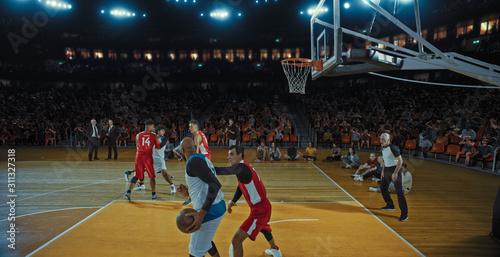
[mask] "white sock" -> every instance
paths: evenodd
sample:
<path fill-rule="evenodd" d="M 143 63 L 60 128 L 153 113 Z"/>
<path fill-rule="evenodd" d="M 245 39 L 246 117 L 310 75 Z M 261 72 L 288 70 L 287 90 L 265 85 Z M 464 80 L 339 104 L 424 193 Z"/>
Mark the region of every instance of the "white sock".
<path fill-rule="evenodd" d="M 231 243 L 229 250 L 229 257 L 233 257 L 233 246 Z"/>

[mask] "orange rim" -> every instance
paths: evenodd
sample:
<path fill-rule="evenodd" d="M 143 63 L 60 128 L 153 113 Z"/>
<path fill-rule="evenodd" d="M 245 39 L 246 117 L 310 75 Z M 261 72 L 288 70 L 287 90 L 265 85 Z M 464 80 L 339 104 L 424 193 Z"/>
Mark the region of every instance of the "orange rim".
<path fill-rule="evenodd" d="M 291 65 L 299 67 L 308 67 L 312 66 L 316 71 L 318 71 L 322 70 L 322 60 L 313 60 L 305 58 L 287 58 L 289 59 L 284 59 L 281 61 L 282 65 Z"/>

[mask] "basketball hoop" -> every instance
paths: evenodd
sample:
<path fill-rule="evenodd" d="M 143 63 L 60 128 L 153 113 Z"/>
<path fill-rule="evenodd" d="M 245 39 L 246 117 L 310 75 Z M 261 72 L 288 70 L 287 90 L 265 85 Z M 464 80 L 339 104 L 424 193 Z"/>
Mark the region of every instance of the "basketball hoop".
<path fill-rule="evenodd" d="M 281 61 L 282 66 L 288 81 L 289 89 L 289 93 L 296 93 L 305 94 L 305 88 L 308 76 L 311 70 L 310 67 L 312 67 L 317 71 L 322 70 L 322 60 L 312 60 L 304 58 L 291 58 L 289 59 L 285 59 Z"/>

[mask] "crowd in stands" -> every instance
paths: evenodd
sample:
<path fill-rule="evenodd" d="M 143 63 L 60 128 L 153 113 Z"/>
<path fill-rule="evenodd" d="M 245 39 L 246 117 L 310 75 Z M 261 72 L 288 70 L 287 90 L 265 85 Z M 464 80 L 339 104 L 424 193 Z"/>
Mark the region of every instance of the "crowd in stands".
<path fill-rule="evenodd" d="M 199 113 L 212 100 L 208 90 L 177 90 L 157 89 L 138 91 L 135 95 L 133 90 L 121 88 L 117 89 L 111 89 L 100 86 L 86 85 L 82 88 L 25 86 L 20 87 L 12 86 L 3 86 L 0 93 L 1 101 L 0 111 L 5 114 L 0 123 L 2 133 L 1 140 L 3 145 L 9 142 L 19 145 L 52 145 L 65 139 L 69 139 L 73 135 L 78 146 L 85 146 L 85 129 L 92 119 L 97 119 L 100 130 L 107 131 L 107 120 L 112 119 L 120 128 L 119 146 L 135 141 L 135 134 L 143 130 L 143 121 L 152 117 L 157 123 L 167 126 L 168 130 L 167 134 L 172 142 L 179 142 L 179 136 L 187 134 L 187 122 L 193 117 L 193 113 Z M 101 140 L 106 140 L 104 136 Z"/>
<path fill-rule="evenodd" d="M 381 133 L 392 134 L 392 143 L 403 149 L 422 151 L 424 157 L 436 152 L 434 146 L 439 144 L 459 146 L 455 160 L 465 158 L 467 164 L 475 164 L 479 159 L 473 159 L 477 152 L 488 154 L 488 149 L 480 149 L 484 140 L 493 150 L 500 146 L 500 94 L 499 90 L 404 85 L 382 80 L 372 84 L 354 84 L 336 87 L 332 90 L 332 86 L 315 84 L 308 87 L 306 95 L 290 95 L 269 87 L 248 87 L 240 86 L 220 92 L 212 89 L 190 88 L 167 89 L 161 88 L 146 90 L 143 96 L 133 94 L 134 85 L 127 89 L 88 85 L 77 87 L 34 86 L 30 85 L 18 86 L 4 85 L 0 93 L 1 101 L 0 111 L 5 114 L 0 123 L 0 144 L 39 146 L 51 146 L 70 138 L 74 146 L 86 146 L 85 130 L 90 120 L 96 118 L 104 136 L 107 129 L 107 120 L 111 118 L 120 129 L 119 146 L 133 146 L 136 134 L 143 130 L 142 122 L 151 117 L 158 123 L 168 127 L 167 135 L 174 145 L 178 144 L 180 139 L 188 134 L 187 123 L 192 119 L 200 119 L 203 130 L 212 146 L 229 146 L 228 130 L 229 118 L 237 126 L 237 143 L 252 147 L 261 144 L 261 160 L 280 160 L 287 155 L 297 156 L 295 152 L 283 149 L 285 143 L 290 142 L 290 136 L 297 133 L 290 118 L 297 115 L 289 112 L 289 104 L 296 104 L 309 120 L 317 139 L 307 148 L 303 157 L 309 160 L 316 160 L 316 147 L 331 147 L 334 143 L 345 148 L 350 147 L 349 153 L 341 158 L 348 167 L 358 167 L 361 163 L 354 151 L 362 149 L 371 150 L 381 145 L 376 140 Z M 105 144 L 107 138 L 103 137 L 101 143 Z"/>
<path fill-rule="evenodd" d="M 256 145 L 260 142 L 265 142 L 270 143 L 275 141 L 283 145 L 283 139 L 288 137 L 295 132 L 289 117 L 290 113 L 287 106 L 283 101 L 283 93 L 277 93 L 275 89 L 268 87 L 254 87 L 245 89 L 239 88 L 219 93 L 217 99 L 212 105 L 211 114 L 205 119 L 205 128 L 207 131 L 207 137 L 212 139 L 209 141 L 215 142 L 219 145 L 227 146 L 229 141 L 227 129 L 228 127 L 229 119 L 233 119 L 238 128 L 237 135 L 237 141 L 247 143 L 251 146 Z"/>
<path fill-rule="evenodd" d="M 481 139 L 485 139 L 488 145 L 495 149 L 500 146 L 500 91 L 493 89 L 479 89 L 440 87 L 422 85 L 416 86 L 390 83 L 386 85 L 376 84 L 371 85 L 357 84 L 332 88 L 334 86 L 311 86 L 307 88 L 308 94 L 294 96 L 297 102 L 314 128 L 318 144 L 329 145 L 335 143 L 360 149 L 362 145 L 369 149 L 371 145 L 359 144 L 359 140 L 374 142 L 383 133 L 390 133 L 393 137 L 391 141 L 401 149 L 423 150 L 424 158 L 437 141 L 444 139 L 443 144 L 463 145 L 465 138 L 469 138 L 477 147 Z M 411 148 L 407 144 L 409 140 L 415 147 Z M 466 153 L 459 151 L 459 157 Z M 364 131 L 362 135 L 357 131 Z"/>

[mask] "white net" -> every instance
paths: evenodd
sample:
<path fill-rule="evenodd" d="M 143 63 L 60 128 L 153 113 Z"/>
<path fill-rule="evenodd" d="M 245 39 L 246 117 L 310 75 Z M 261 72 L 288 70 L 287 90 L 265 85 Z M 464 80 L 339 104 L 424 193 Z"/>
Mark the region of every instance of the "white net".
<path fill-rule="evenodd" d="M 289 93 L 296 93 L 305 94 L 305 88 L 308 77 L 311 70 L 311 65 L 310 60 L 288 59 L 290 60 L 282 60 L 282 66 L 288 81 L 289 87 Z"/>

